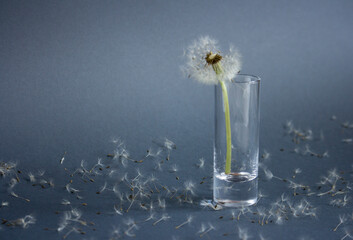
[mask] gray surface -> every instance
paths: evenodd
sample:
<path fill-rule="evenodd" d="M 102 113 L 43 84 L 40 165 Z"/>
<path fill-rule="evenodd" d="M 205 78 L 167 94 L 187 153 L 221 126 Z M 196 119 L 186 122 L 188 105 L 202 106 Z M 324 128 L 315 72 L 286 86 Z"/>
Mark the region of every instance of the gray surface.
<path fill-rule="evenodd" d="M 300 181 L 313 185 L 330 169 L 351 170 L 352 144 L 343 144 L 340 139 L 353 137 L 352 129 L 341 129 L 340 122 L 353 120 L 352 103 L 353 19 L 353 1 L 314 1 L 184 1 L 110 1 L 100 2 L 78 1 L 0 1 L 0 160 L 5 161 L 16 161 L 24 173 L 40 168 L 57 183 L 54 189 L 42 190 L 22 181 L 16 191 L 31 198 L 31 204 L 10 197 L 6 191 L 8 179 L 1 180 L 0 200 L 11 202 L 9 207 L 0 209 L 0 218 L 15 219 L 33 212 L 38 222 L 25 230 L 2 225 L 1 239 L 58 239 L 64 236 L 52 231 L 44 231 L 45 227 L 56 229 L 61 217 L 53 212 L 70 209 L 59 204 L 61 199 L 70 197 L 62 188 L 68 182 L 68 175 L 62 168 L 75 169 L 83 158 L 92 165 L 100 157 L 112 151 L 114 146 L 110 143 L 111 137 L 122 137 L 133 157 L 142 157 L 155 138 L 167 137 L 177 144 L 177 150 L 172 152 L 171 160 L 180 167 L 180 183 L 166 171 L 159 173 L 165 184 L 179 186 L 188 178 L 198 183 L 203 176 L 212 174 L 213 114 L 213 87 L 204 86 L 183 77 L 180 71 L 183 50 L 193 39 L 206 34 L 217 38 L 225 49 L 232 42 L 243 55 L 243 72 L 259 75 L 263 79 L 261 89 L 261 116 L 260 149 L 266 149 L 273 155 L 266 165 L 277 175 L 290 178 L 292 169 L 299 167 L 303 169 Z M 198 207 L 183 206 L 170 202 L 166 210 L 173 218 L 152 228 L 151 223 L 141 224 L 135 239 L 170 239 L 173 235 L 183 239 L 196 239 L 201 222 L 212 222 L 218 230 L 209 232 L 210 238 L 237 239 L 237 226 L 246 227 L 256 240 L 260 231 L 266 239 L 298 239 L 303 236 L 312 239 L 340 239 L 344 235 L 343 228 L 333 232 L 339 213 L 352 213 L 352 203 L 343 209 L 329 206 L 330 197 L 321 198 L 311 197 L 310 201 L 319 209 L 318 218 L 291 218 L 282 225 L 272 224 L 261 226 L 244 219 L 238 222 L 229 220 L 229 210 L 220 212 L 204 210 Z M 83 185 L 87 207 L 78 206 L 84 213 L 84 218 L 96 223 L 96 231 L 88 230 L 85 236 L 74 234 L 68 238 L 108 238 L 114 226 L 123 226 L 123 219 L 130 217 L 138 221 L 147 217 L 149 213 L 136 209 L 121 217 L 107 214 L 95 215 L 97 210 L 105 212 L 112 211 L 113 195 L 97 196 L 95 191 L 104 180 L 102 179 L 93 185 Z M 283 136 L 282 124 L 290 119 L 301 128 L 312 128 L 316 137 L 323 130 L 326 140 L 309 143 L 319 152 L 329 151 L 331 157 L 322 159 L 294 154 L 288 150 L 295 147 L 289 136 Z M 292 193 L 284 183 L 274 180 L 267 182 L 260 180 L 260 188 L 268 197 L 258 204 L 266 208 L 284 192 Z M 198 189 L 198 199 L 212 197 L 209 182 Z M 196 218 L 190 225 L 175 231 L 174 227 L 183 221 L 190 212 Z M 205 170 L 197 170 L 194 165 L 201 156 L 206 159 Z M 64 165 L 58 165 L 64 150 L 67 154 Z M 145 172 L 153 172 L 148 163 L 144 163 Z M 336 121 L 329 120 L 332 114 L 338 116 Z M 344 225 L 352 227 L 352 220 Z M 231 235 L 223 237 L 226 232 Z"/>

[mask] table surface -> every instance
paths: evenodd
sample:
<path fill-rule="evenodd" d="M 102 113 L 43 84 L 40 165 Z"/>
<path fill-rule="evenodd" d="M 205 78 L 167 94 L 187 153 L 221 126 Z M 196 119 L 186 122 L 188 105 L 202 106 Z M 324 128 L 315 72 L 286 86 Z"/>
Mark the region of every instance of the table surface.
<path fill-rule="evenodd" d="M 351 64 L 353 60 L 352 1 L 282 1 L 220 2 L 212 1 L 150 1 L 86 2 L 1 1 L 0 6 L 0 163 L 4 173 L 0 180 L 1 185 L 0 198 L 0 239 L 143 239 L 328 239 L 353 239 L 352 198 L 353 114 L 352 75 Z M 199 35 L 209 35 L 217 38 L 224 49 L 232 42 L 243 55 L 243 72 L 261 76 L 261 109 L 259 190 L 262 196 L 256 205 L 249 208 L 225 208 L 216 210 L 199 204 L 212 199 L 214 108 L 214 87 L 202 85 L 183 76 L 179 67 L 183 65 L 183 50 Z M 165 147 L 166 138 L 174 143 Z M 200 167 L 200 158 L 205 159 L 204 166 Z"/>

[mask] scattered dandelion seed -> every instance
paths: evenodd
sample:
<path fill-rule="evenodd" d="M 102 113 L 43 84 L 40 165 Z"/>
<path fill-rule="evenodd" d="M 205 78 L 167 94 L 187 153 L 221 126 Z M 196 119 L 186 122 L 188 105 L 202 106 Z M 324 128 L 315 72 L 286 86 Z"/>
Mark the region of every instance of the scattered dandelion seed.
<path fill-rule="evenodd" d="M 339 222 L 337 226 L 333 229 L 333 231 L 337 231 L 338 227 L 342 224 L 347 220 L 347 217 L 344 215 L 339 215 Z"/>
<path fill-rule="evenodd" d="M 176 149 L 176 144 L 170 140 L 166 138 L 165 139 L 164 144 L 165 148 L 167 148 L 169 150 Z"/>
<path fill-rule="evenodd" d="M 191 215 L 190 214 L 187 218 L 187 220 L 174 228 L 177 229 L 178 229 L 187 224 L 190 224 L 192 220 L 193 219 Z"/>
<path fill-rule="evenodd" d="M 71 202 L 65 199 L 63 199 L 61 203 L 63 205 L 70 205 L 71 203 Z"/>
<path fill-rule="evenodd" d="M 122 211 L 119 209 L 118 208 L 115 204 L 114 207 L 115 214 L 116 213 L 120 215 L 123 215 L 123 211 Z"/>
<path fill-rule="evenodd" d="M 267 159 L 271 158 L 270 157 L 270 153 L 265 150 L 264 151 L 264 152 L 261 157 L 266 160 Z"/>
<path fill-rule="evenodd" d="M 2 202 L 0 206 L 0 208 L 9 206 L 9 202 L 3 201 Z"/>
<path fill-rule="evenodd" d="M 208 200 L 202 200 L 200 203 L 201 206 L 206 207 L 212 208 L 214 210 L 220 210 L 224 208 L 220 205 L 215 203 L 212 202 L 214 201 Z"/>
<path fill-rule="evenodd" d="M 344 143 L 348 143 L 346 144 L 351 143 L 353 142 L 353 139 L 352 138 L 348 138 L 346 139 L 342 139 L 343 144 Z"/>
<path fill-rule="evenodd" d="M 65 156 L 67 152 L 65 151 L 60 161 L 60 164 L 64 164 L 63 163 L 65 159 Z"/>
<path fill-rule="evenodd" d="M 208 223 L 208 229 L 204 223 L 202 223 L 201 228 L 198 233 L 200 237 L 201 238 L 209 232 L 216 229 L 215 228 L 211 223 Z"/>
<path fill-rule="evenodd" d="M 176 164 L 174 164 L 169 171 L 170 173 L 174 173 L 178 171 L 178 168 Z"/>
<path fill-rule="evenodd" d="M 160 222 L 163 221 L 165 221 L 171 218 L 168 214 L 163 214 L 161 218 L 154 222 L 153 225 L 154 226 Z"/>
<path fill-rule="evenodd" d="M 199 161 L 199 163 L 197 165 L 198 168 L 203 168 L 204 167 L 205 159 L 204 158 L 200 158 Z"/>
<path fill-rule="evenodd" d="M 295 178 L 297 174 L 299 174 L 303 171 L 299 168 L 296 168 L 294 171 L 292 178 Z"/>

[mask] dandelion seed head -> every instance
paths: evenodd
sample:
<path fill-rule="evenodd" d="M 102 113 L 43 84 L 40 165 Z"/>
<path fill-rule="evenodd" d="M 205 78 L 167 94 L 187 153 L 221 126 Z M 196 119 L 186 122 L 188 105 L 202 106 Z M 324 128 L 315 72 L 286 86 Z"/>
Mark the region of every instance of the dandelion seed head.
<path fill-rule="evenodd" d="M 240 57 L 239 53 L 231 46 L 227 55 L 222 54 L 222 56 L 218 54 L 219 48 L 216 40 L 211 38 L 208 36 L 203 36 L 193 42 L 187 49 L 185 54 L 186 60 L 186 65 L 182 69 L 185 74 L 190 77 L 202 83 L 207 84 L 218 84 L 219 79 L 214 70 L 211 63 L 211 65 L 206 62 L 206 57 L 210 54 L 215 54 L 221 58 L 220 62 L 223 70 L 222 80 L 229 81 L 234 78 L 241 68 L 241 64 Z"/>

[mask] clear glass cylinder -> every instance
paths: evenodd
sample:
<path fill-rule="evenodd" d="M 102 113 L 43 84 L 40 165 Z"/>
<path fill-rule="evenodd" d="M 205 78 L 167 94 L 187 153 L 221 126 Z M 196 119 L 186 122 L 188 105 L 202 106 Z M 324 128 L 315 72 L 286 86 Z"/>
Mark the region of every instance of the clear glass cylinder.
<path fill-rule="evenodd" d="M 216 203 L 231 207 L 248 206 L 256 203 L 258 191 L 258 168 L 259 146 L 259 128 L 260 112 L 259 101 L 260 77 L 243 74 L 239 74 L 229 82 L 223 82 L 223 87 L 220 83 L 215 86 L 215 130 L 214 153 L 214 174 L 213 199 Z M 228 118 L 226 113 L 228 111 Z"/>

